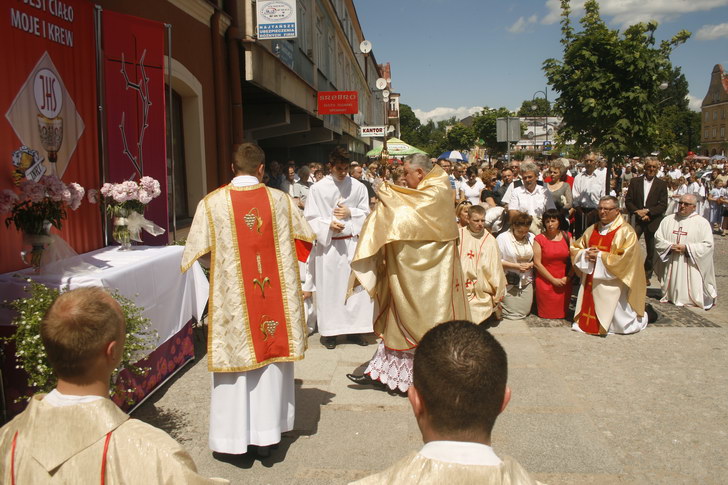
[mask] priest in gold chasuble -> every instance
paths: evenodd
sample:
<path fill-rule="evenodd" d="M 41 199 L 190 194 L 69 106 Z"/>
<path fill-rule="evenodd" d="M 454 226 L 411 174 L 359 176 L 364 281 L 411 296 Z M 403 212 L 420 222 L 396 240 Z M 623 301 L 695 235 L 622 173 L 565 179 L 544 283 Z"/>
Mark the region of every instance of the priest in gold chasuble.
<path fill-rule="evenodd" d="M 575 312 L 575 321 L 572 326 L 573 330 L 596 335 L 636 333 L 645 328 L 648 322 L 645 312 L 646 283 L 642 261 L 642 256 L 634 229 L 621 218 L 616 198 L 609 196 L 601 198 L 598 206 L 599 222 L 589 227 L 579 239 L 572 241 L 570 251 L 574 266 L 582 280 Z"/>
<path fill-rule="evenodd" d="M 405 177 L 408 187 L 385 184 L 379 188 L 379 202 L 364 224 L 352 264 L 352 285 L 361 284 L 376 302 L 374 330 L 382 339 L 363 376 L 348 375 L 353 382 L 364 384 L 378 380 L 392 389 L 405 393 L 412 381 L 412 354 L 425 332 L 439 323 L 455 319 L 470 320 L 470 312 L 465 292 L 463 275 L 457 249 L 458 230 L 454 215 L 452 191 L 447 174 L 422 154 L 409 157 L 404 163 Z"/>
<path fill-rule="evenodd" d="M 248 445 L 266 446 L 280 442 L 280 433 L 292 429 L 294 413 L 293 361 L 302 359 L 307 345 L 307 334 L 300 283 L 298 260 L 306 261 L 315 235 L 288 194 L 259 183 L 264 171 L 264 154 L 257 145 L 246 143 L 237 147 L 233 167 L 235 175 L 231 183 L 208 194 L 198 205 L 183 254 L 181 271 L 185 271 L 199 258 L 210 252 L 210 289 L 208 327 L 208 369 L 213 372 L 213 389 L 211 407 L 210 446 L 214 451 L 232 454 L 246 453 Z"/>

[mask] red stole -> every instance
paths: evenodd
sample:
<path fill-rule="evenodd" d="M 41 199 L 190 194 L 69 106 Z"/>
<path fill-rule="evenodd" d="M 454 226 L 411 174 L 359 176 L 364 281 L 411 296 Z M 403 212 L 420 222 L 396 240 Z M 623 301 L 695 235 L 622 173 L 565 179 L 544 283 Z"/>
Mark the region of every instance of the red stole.
<path fill-rule="evenodd" d="M 282 272 L 278 252 L 279 244 L 289 244 L 289 241 L 279 241 L 271 200 L 265 185 L 251 190 L 230 190 L 235 232 L 236 234 L 245 305 L 249 324 L 249 334 L 253 343 L 257 363 L 290 356 L 285 303 Z"/>
<path fill-rule="evenodd" d="M 586 278 L 582 299 L 581 309 L 576 319 L 580 329 L 586 333 L 596 335 L 606 335 L 610 322 L 606 322 L 606 326 L 600 323 L 596 314 L 592 290 L 593 280 L 593 274 L 589 274 Z M 619 228 L 613 230 L 602 236 L 595 227 L 589 239 L 588 247 L 595 247 L 601 251 L 609 252 L 611 248 L 613 239 Z"/>

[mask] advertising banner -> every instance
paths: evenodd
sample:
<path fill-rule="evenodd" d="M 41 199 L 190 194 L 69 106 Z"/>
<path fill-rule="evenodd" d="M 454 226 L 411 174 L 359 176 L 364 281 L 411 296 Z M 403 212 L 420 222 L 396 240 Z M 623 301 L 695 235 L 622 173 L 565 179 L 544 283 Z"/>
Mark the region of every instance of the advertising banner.
<path fill-rule="evenodd" d="M 358 91 L 320 91 L 318 94 L 318 113 L 322 115 L 333 114 L 358 114 Z"/>
<path fill-rule="evenodd" d="M 386 132 L 386 126 L 361 126 L 360 129 L 360 137 L 381 137 L 385 136 Z"/>
<path fill-rule="evenodd" d="M 297 38 L 297 23 L 296 0 L 257 0 L 257 34 L 259 40 L 282 39 Z"/>
<path fill-rule="evenodd" d="M 3 81 L 0 85 L 0 192 L 6 190 L 18 193 L 18 185 L 25 180 L 38 180 L 45 174 L 55 174 L 66 183 L 76 182 L 87 189 L 99 187 L 99 173 L 97 131 L 96 69 L 93 6 L 86 0 L 32 0 L 22 1 L 0 0 L 0 65 L 4 66 Z M 76 211 L 69 211 L 59 234 L 77 253 L 85 252 L 102 247 L 101 215 L 98 207 L 84 201 Z M 12 225 L 7 228 L 4 222 L 10 213 L 1 213 L 0 238 L 3 242 L 3 250 L 0 254 L 0 273 L 25 267 L 19 256 L 23 246 L 21 233 Z"/>
<path fill-rule="evenodd" d="M 108 169 L 106 182 L 119 183 L 128 180 L 138 181 L 141 176 L 149 176 L 159 181 L 163 193 L 148 204 L 144 217 L 168 231 L 165 96 L 164 59 L 164 27 L 162 23 L 104 10 L 102 20 L 104 59 L 104 82 L 106 113 L 106 129 Z M 155 237 L 143 231 L 144 244 L 155 245 L 165 245 L 169 241 L 167 232 Z"/>

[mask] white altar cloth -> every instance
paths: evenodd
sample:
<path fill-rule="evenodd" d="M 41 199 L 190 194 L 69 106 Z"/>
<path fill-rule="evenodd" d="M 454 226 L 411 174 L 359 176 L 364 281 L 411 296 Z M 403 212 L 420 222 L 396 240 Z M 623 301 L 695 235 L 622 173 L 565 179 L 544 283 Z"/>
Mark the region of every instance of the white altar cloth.
<path fill-rule="evenodd" d="M 118 289 L 120 293 L 144 308 L 143 315 L 150 319 L 152 327 L 158 332 L 157 347 L 177 333 L 194 317 L 200 321 L 209 295 L 209 283 L 198 263 L 182 274 L 179 267 L 184 246 L 169 246 L 135 246 L 131 251 L 120 251 L 117 246 L 111 246 L 76 256 L 65 262 L 64 266 L 68 268 L 83 268 L 54 274 L 33 274 L 32 268 L 0 275 L 0 299 L 6 301 L 24 297 L 23 287 L 27 285 L 28 278 L 50 287 L 71 289 L 87 286 L 102 286 L 112 289 Z M 9 324 L 13 315 L 7 310 L 1 310 L 0 315 L 0 324 Z"/>

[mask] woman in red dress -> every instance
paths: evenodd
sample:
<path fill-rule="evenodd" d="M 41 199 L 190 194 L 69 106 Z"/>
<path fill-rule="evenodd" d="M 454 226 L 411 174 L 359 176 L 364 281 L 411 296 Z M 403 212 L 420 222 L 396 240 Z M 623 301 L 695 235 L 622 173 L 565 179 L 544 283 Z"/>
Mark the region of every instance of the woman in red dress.
<path fill-rule="evenodd" d="M 542 217 L 544 232 L 535 238 L 533 263 L 537 271 L 537 275 L 535 284 L 537 311 L 539 317 L 549 319 L 562 319 L 566 317 L 572 292 L 572 282 L 573 270 L 570 263 L 569 247 L 572 235 L 562 230 L 564 223 L 561 214 L 556 210 L 552 209 L 545 212 Z"/>

